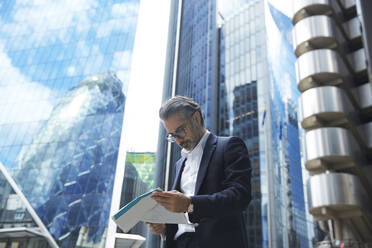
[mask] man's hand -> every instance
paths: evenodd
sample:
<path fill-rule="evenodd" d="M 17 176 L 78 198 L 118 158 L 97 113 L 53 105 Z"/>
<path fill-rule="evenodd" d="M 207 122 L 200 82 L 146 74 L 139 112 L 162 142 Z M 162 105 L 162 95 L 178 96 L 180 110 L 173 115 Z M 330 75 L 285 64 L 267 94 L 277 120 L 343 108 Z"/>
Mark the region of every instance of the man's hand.
<path fill-rule="evenodd" d="M 186 212 L 191 202 L 189 197 L 180 192 L 176 190 L 171 190 L 173 191 L 161 192 L 153 192 L 151 198 L 168 210 L 172 212 Z"/>
<path fill-rule="evenodd" d="M 165 235 L 166 225 L 164 224 L 159 224 L 155 223 L 145 222 L 149 227 L 151 232 L 155 235 Z"/>

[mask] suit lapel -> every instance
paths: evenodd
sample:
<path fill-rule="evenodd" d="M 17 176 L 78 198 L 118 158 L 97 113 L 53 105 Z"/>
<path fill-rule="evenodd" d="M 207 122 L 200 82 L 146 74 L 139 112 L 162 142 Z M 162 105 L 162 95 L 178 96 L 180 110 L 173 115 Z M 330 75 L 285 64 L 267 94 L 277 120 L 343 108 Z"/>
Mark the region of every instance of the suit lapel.
<path fill-rule="evenodd" d="M 216 147 L 217 139 L 217 137 L 211 133 L 210 134 L 206 143 L 204 149 L 199 169 L 196 182 L 195 189 L 195 193 L 193 194 L 197 195 L 200 189 L 202 183 L 205 177 L 210 160 L 213 153 Z"/>
<path fill-rule="evenodd" d="M 178 189 L 176 190 L 180 190 L 180 181 L 182 172 L 185 165 L 185 162 L 186 158 L 183 158 L 179 160 L 176 165 L 176 175 L 173 185 L 171 189 L 173 190 Z"/>

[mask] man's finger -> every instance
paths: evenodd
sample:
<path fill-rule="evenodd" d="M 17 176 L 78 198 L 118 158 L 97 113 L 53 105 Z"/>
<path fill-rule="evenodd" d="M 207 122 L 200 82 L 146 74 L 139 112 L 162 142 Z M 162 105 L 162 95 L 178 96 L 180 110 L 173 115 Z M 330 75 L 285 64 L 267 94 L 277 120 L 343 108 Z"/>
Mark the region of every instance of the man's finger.
<path fill-rule="evenodd" d="M 152 197 L 152 199 L 158 202 L 174 202 L 174 198 L 166 197 L 159 197 L 156 196 Z"/>
<path fill-rule="evenodd" d="M 170 202 L 170 199 L 169 198 L 157 197 L 153 197 L 151 198 L 159 203 L 162 202 Z"/>
<path fill-rule="evenodd" d="M 168 192 L 153 192 L 152 194 L 152 198 L 153 196 L 160 197 L 166 197 L 164 198 L 172 197 L 173 195 L 172 193 Z"/>

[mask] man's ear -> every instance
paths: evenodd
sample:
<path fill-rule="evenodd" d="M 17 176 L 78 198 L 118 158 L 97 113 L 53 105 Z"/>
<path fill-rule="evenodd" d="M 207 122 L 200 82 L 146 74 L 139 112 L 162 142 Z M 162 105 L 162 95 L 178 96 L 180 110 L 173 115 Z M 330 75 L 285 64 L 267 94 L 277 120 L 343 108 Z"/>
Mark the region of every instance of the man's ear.
<path fill-rule="evenodd" d="M 194 116 L 196 122 L 200 125 L 202 125 L 201 120 L 201 114 L 198 110 Z"/>

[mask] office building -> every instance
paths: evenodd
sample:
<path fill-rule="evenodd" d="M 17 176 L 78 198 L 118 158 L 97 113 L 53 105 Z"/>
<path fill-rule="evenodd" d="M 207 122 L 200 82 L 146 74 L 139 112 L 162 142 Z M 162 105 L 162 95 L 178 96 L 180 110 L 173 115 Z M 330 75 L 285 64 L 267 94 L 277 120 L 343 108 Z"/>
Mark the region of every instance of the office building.
<path fill-rule="evenodd" d="M 155 153 L 145 152 L 127 152 L 126 154 L 124 178 L 121 193 L 120 207 L 124 206 L 138 196 L 149 191 L 154 188 L 155 161 Z M 146 237 L 147 231 L 147 227 L 144 222 L 139 222 L 127 233 L 136 235 L 140 234 Z M 122 232 L 119 228 L 117 232 L 122 233 Z"/>
<path fill-rule="evenodd" d="M 245 218 L 248 241 L 251 247 L 309 247 L 311 239 L 308 233 L 302 176 L 299 133 L 297 121 L 297 102 L 299 95 L 296 85 L 294 64 L 296 58 L 293 52 L 290 33 L 292 26 L 290 18 L 286 16 L 271 5 L 269 1 L 248 1 L 241 9 L 224 18 L 220 33 L 219 123 L 219 134 L 224 135 L 235 135 L 243 138 L 248 148 L 252 165 L 252 200 L 245 212 Z"/>
<path fill-rule="evenodd" d="M 215 130 L 217 112 L 216 107 L 217 99 L 215 98 L 217 91 L 216 79 L 217 75 L 217 40 L 216 17 L 216 2 L 208 0 L 200 1 L 182 1 L 180 25 L 178 40 L 177 74 L 175 80 L 175 94 L 181 94 L 191 97 L 200 104 L 205 116 L 205 126 L 212 130 Z"/>
<path fill-rule="evenodd" d="M 108 231 L 112 199 L 120 199 L 120 192 L 115 195 L 113 191 L 118 160 L 122 153 L 119 149 L 131 63 L 131 57 L 136 29 L 139 4 L 138 0 L 120 1 L 26 1 L 6 1 L 0 3 L 0 130 L 1 194 L 0 244 L 9 247 L 87 247 L 105 247 L 107 240 L 118 237 Z"/>
<path fill-rule="evenodd" d="M 199 1 L 193 5 L 192 1 L 173 1 L 171 10 L 166 69 L 164 85 L 163 101 L 177 94 L 191 97 L 201 104 L 208 129 L 220 135 L 236 135 L 243 138 L 249 150 L 253 169 L 252 178 L 252 201 L 245 213 L 248 241 L 252 247 L 309 247 L 311 242 L 308 232 L 302 176 L 299 133 L 297 121 L 297 101 L 300 94 L 297 89 L 295 77 L 295 57 L 291 43 L 291 20 L 276 9 L 268 1 L 249 1 L 244 5 L 237 8 L 236 13 L 228 17 L 216 15 L 216 1 Z M 161 127 L 157 154 L 156 185 L 168 189 L 171 185 L 172 166 L 179 157 L 179 149 L 174 145 L 167 144 L 165 138 L 165 130 Z M 210 111 L 205 103 L 206 99 L 215 104 L 216 110 Z M 218 31 L 216 21 L 217 17 L 223 22 L 222 28 Z M 156 237 L 151 237 L 154 247 L 159 243 Z M 209 88 L 209 79 L 211 84 L 215 86 Z M 216 77 L 209 77 L 209 72 Z M 205 23 L 214 26 L 209 28 Z"/>
<path fill-rule="evenodd" d="M 171 1 L 166 60 L 162 102 L 176 95 L 184 95 L 192 98 L 200 104 L 204 114 L 205 126 L 213 132 L 217 132 L 217 102 L 218 54 L 218 34 L 216 22 L 216 0 L 191 0 L 185 1 L 179 0 Z M 168 189 L 172 186 L 173 164 L 180 158 L 180 148 L 175 144 L 168 144 L 165 138 L 166 133 L 164 128 L 160 126 L 156 160 L 155 185 L 164 189 Z M 147 247 L 159 247 L 160 243 L 160 238 L 149 234 L 148 239 Z"/>
<path fill-rule="evenodd" d="M 171 1 L 170 19 L 168 39 L 167 56 L 164 81 L 163 100 L 164 101 L 175 95 L 184 95 L 192 98 L 200 104 L 204 114 L 205 126 L 210 130 L 216 132 L 217 124 L 217 78 L 218 46 L 216 20 L 216 1 L 210 0 L 194 0 L 190 1 Z M 157 169 L 156 176 L 160 181 L 156 184 L 167 189 L 172 184 L 168 175 L 171 175 L 172 169 L 169 165 L 174 163 L 180 157 L 180 149 L 174 144 L 168 147 L 165 137 L 165 130 L 160 126 L 160 136 L 158 146 Z M 170 156 L 167 161 L 168 154 Z"/>
<path fill-rule="evenodd" d="M 372 34 L 371 19 L 372 5 L 371 1 L 355 0 L 319 1 L 293 1 L 294 7 L 292 21 L 294 25 L 293 38 L 293 47 L 298 58 L 296 62 L 297 82 L 298 87 L 301 92 L 299 112 L 299 120 L 305 131 L 303 137 L 303 145 L 304 165 L 311 175 L 308 182 L 309 211 L 324 232 L 328 233 L 328 238 L 319 244 L 319 247 L 371 247 L 372 243 L 372 185 L 371 181 L 372 171 L 372 86 L 371 82 L 372 46 Z"/>

